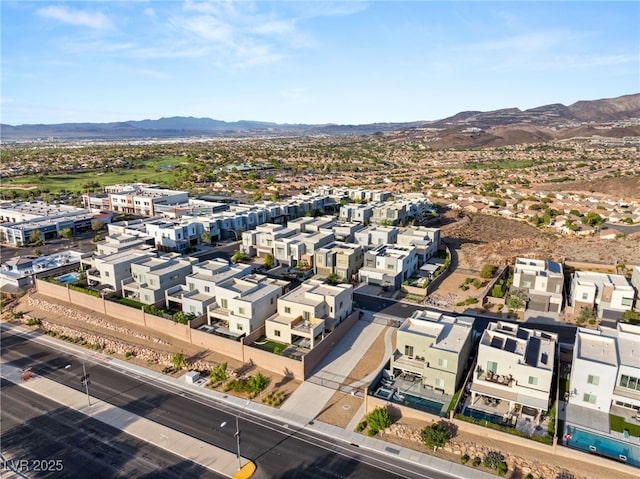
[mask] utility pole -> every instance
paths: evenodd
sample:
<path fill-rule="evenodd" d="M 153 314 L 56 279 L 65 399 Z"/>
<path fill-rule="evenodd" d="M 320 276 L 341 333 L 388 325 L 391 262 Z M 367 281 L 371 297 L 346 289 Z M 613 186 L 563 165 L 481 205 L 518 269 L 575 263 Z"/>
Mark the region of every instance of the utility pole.
<path fill-rule="evenodd" d="M 89 390 L 89 385 L 90 383 L 89 376 L 86 372 L 86 369 L 84 361 L 83 364 L 83 375 L 81 379 L 81 383 L 85 388 L 87 396 L 88 404 L 89 407 L 91 407 L 90 395 Z"/>

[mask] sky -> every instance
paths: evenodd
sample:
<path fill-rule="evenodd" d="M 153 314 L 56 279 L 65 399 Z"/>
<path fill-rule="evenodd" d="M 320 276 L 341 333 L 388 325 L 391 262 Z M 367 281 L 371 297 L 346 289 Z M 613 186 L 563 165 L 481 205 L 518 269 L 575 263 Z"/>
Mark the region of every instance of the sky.
<path fill-rule="evenodd" d="M 468 110 L 486 111 L 514 107 L 525 109 L 553 103 L 571 104 L 577 101 L 610 98 L 640 92 L 640 2 L 470 1 L 338 1 L 334 2 L 200 1 L 21 1 L 1 0 L 1 49 L 0 122 L 11 125 L 44 123 L 128 121 L 177 116 L 204 117 L 227 121 L 250 120 L 282 123 L 345 124 L 438 120 Z"/>

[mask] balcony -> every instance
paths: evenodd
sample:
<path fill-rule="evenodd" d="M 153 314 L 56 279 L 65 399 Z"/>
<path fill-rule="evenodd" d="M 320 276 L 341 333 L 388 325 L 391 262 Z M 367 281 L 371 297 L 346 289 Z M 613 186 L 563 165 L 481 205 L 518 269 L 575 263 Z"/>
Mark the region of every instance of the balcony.
<path fill-rule="evenodd" d="M 512 387 L 515 381 L 511 374 L 507 375 L 500 375 L 496 373 L 489 371 L 477 371 L 477 379 L 491 383 L 503 385 L 508 387 Z"/>

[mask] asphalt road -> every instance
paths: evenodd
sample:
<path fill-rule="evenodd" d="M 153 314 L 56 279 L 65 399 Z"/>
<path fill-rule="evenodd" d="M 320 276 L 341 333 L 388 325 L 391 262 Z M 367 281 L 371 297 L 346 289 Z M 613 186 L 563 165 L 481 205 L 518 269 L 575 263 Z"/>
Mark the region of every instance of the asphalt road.
<path fill-rule="evenodd" d="M 432 308 L 402 302 L 387 298 L 377 297 L 354 292 L 354 301 L 358 308 L 381 313 L 402 318 L 408 318 L 415 310 L 428 310 L 442 313 L 443 311 Z M 521 326 L 532 329 L 537 329 L 545 331 L 554 332 L 558 334 L 559 342 L 564 343 L 571 344 L 575 343 L 576 326 L 567 324 L 543 322 L 527 321 L 526 323 L 516 322 Z M 478 315 L 478 314 L 469 314 L 475 318 L 473 329 L 476 333 L 481 334 L 486 328 L 489 323 L 498 321 L 495 317 Z M 504 320 L 502 321 L 515 322 L 517 321 Z M 456 315 L 460 315 L 464 313 L 456 313 Z"/>
<path fill-rule="evenodd" d="M 209 470 L 131 436 L 77 411 L 68 408 L 3 379 L 1 385 L 2 394 L 1 427 L 3 461 L 0 465 L 0 476 L 8 477 L 11 471 L 17 472 L 16 476 L 47 478 L 100 478 L 131 477 L 178 478 L 182 477 L 223 478 Z"/>
<path fill-rule="evenodd" d="M 234 424 L 236 414 L 240 416 L 241 454 L 257 463 L 256 479 L 299 478 L 332 478 L 347 477 L 357 479 L 427 478 L 442 479 L 452 477 L 441 473 L 429 471 L 417 464 L 404 461 L 375 451 L 363 450 L 334 438 L 328 438 L 307 429 L 297 430 L 279 422 L 274 418 L 265 418 L 252 413 L 248 408 L 238 412 L 214 399 L 208 399 L 178 388 L 173 389 L 165 384 L 156 386 L 131 374 L 124 374 L 110 365 L 97 364 L 87 361 L 86 365 L 92 381 L 90 389 L 91 395 L 134 413 L 230 451 L 236 452 L 235 429 L 227 424 Z M 40 375 L 79 390 L 82 365 L 79 359 L 46 346 L 3 331 L 1 336 L 3 360 L 22 368 L 30 366 Z"/>

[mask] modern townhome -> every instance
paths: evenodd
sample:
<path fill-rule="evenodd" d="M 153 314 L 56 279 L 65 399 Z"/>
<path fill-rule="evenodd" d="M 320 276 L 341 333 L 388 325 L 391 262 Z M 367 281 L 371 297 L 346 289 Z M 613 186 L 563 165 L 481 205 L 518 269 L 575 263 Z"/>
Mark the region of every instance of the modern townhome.
<path fill-rule="evenodd" d="M 265 333 L 267 338 L 274 341 L 310 349 L 314 348 L 316 344 L 324 338 L 325 332 L 331 330 L 346 318 L 353 311 L 353 286 L 346 284 L 341 284 L 333 286 L 316 280 L 309 280 L 278 299 L 277 312 L 265 322 Z"/>
<path fill-rule="evenodd" d="M 373 215 L 371 219 L 371 223 L 389 226 L 403 226 L 407 224 L 408 219 L 407 206 L 405 202 L 399 201 L 395 201 L 391 202 L 378 203 L 374 205 L 373 211 Z"/>
<path fill-rule="evenodd" d="M 564 277 L 562 265 L 554 261 L 548 260 L 541 260 L 525 258 L 517 258 L 515 262 L 512 288 L 523 291 L 528 296 L 527 309 L 545 312 L 552 312 L 556 313 L 561 311 L 563 302 L 563 291 Z"/>
<path fill-rule="evenodd" d="M 339 216 L 340 221 L 345 222 L 356 222 L 362 224 L 368 224 L 373 216 L 373 206 L 368 204 L 346 204 L 340 207 Z"/>
<path fill-rule="evenodd" d="M 90 258 L 82 260 L 82 264 L 89 267 L 86 271 L 86 276 L 87 282 L 90 287 L 98 290 L 111 291 L 120 293 L 123 281 L 132 276 L 132 265 L 142 263 L 152 259 L 157 258 L 157 253 L 149 247 L 143 248 L 126 249 L 116 253 L 109 253 L 102 255 L 96 255 Z"/>
<path fill-rule="evenodd" d="M 332 243 L 335 239 L 332 230 L 322 230 L 315 233 L 299 233 L 295 235 L 278 239 L 274 241 L 274 258 L 281 264 L 293 266 L 300 262 L 304 263 L 307 267 L 313 267 L 313 263 L 315 251 L 324 246 Z"/>
<path fill-rule="evenodd" d="M 413 246 L 416 248 L 418 257 L 418 266 L 422 266 L 433 256 L 437 253 L 440 245 L 440 228 L 430 228 L 419 226 L 417 227 L 409 227 L 399 233 L 397 239 L 397 244 L 403 246 Z"/>
<path fill-rule="evenodd" d="M 595 311 L 598 318 L 602 320 L 619 320 L 624 312 L 633 308 L 636 293 L 633 287 L 624 276 L 604 273 L 577 271 L 571 275 L 569 302 L 575 314 L 579 313 L 582 308 L 586 308 L 591 311 Z"/>
<path fill-rule="evenodd" d="M 251 265 L 239 263 L 231 265 L 226 259 L 218 258 L 193 265 L 192 272 L 185 279 L 185 283 L 165 290 L 165 300 L 167 309 L 179 305 L 184 313 L 189 313 L 198 316 L 205 314 L 209 305 L 215 301 L 216 291 L 216 285 L 232 278 L 240 278 L 251 274 L 253 269 Z"/>
<path fill-rule="evenodd" d="M 399 326 L 396 342 L 397 347 L 391 359 L 390 366 L 391 375 L 396 378 L 402 375 L 409 375 L 419 378 L 423 388 L 449 395 L 454 394 L 464 376 L 464 372 L 469 364 L 473 342 L 473 328 L 474 318 L 463 316 L 457 317 L 431 311 L 417 310 Z"/>
<path fill-rule="evenodd" d="M 471 401 L 469 405 L 471 409 L 482 409 L 482 404 L 490 404 L 494 409 L 493 413 L 498 414 L 514 419 L 514 424 L 521 416 L 538 425 L 550 406 L 557 342 L 557 334 L 543 331 L 526 329 L 515 324 L 499 321 L 495 323 L 490 323 L 482 335 L 478 346 L 477 365 L 474 372 L 470 389 Z"/>
<path fill-rule="evenodd" d="M 361 223 L 353 222 L 339 222 L 334 225 L 332 229 L 333 230 L 336 241 L 340 241 L 344 242 L 353 243 L 355 242 L 355 233 L 365 227 Z"/>
<path fill-rule="evenodd" d="M 364 265 L 359 272 L 359 280 L 367 284 L 386 287 L 396 290 L 417 271 L 418 260 L 416 248 L 412 246 L 382 245 L 364 252 Z"/>
<path fill-rule="evenodd" d="M 200 241 L 200 237 L 196 223 L 183 218 L 179 220 L 159 222 L 147 225 L 147 232 L 149 236 L 153 238 L 159 251 L 170 252 L 181 252 L 190 247 L 197 245 Z"/>
<path fill-rule="evenodd" d="M 303 217 L 288 221 L 287 227 L 293 228 L 303 233 L 311 233 L 318 232 L 322 230 L 327 230 L 331 231 L 336 222 L 336 218 L 332 216 L 322 216 L 317 218 L 311 217 Z"/>
<path fill-rule="evenodd" d="M 567 424 L 584 427 L 608 434 L 611 429 L 611 417 L 616 416 L 631 424 L 637 424 L 640 418 L 640 326 L 619 322 L 615 328 L 601 327 L 597 329 L 578 328 L 574 345 L 569 390 L 564 399 L 568 402 L 566 409 Z"/>
<path fill-rule="evenodd" d="M 243 249 L 248 255 L 262 257 L 268 254 L 274 255 L 274 241 L 295 235 L 299 232 L 293 228 L 288 228 L 280 224 L 267 223 L 256 227 L 256 229 L 242 233 L 242 243 Z"/>
<path fill-rule="evenodd" d="M 123 297 L 133 299 L 144 304 L 153 305 L 165 300 L 165 290 L 183 283 L 187 275 L 191 273 L 193 265 L 199 261 L 195 258 L 184 257 L 177 253 L 168 253 L 158 257 L 147 258 L 143 261 L 131 263 L 131 276 L 122 280 L 122 291 Z"/>
<path fill-rule="evenodd" d="M 316 274 L 326 277 L 332 274 L 336 274 L 341 281 L 348 282 L 357 277 L 358 271 L 363 265 L 364 258 L 362 248 L 360 245 L 353 243 L 343 243 L 335 242 L 316 250 L 314 256 L 314 266 Z"/>
<path fill-rule="evenodd" d="M 640 309 L 640 266 L 634 266 L 632 272 L 631 279 L 631 283 L 635 290 L 636 294 L 636 303 L 635 307 Z"/>
<path fill-rule="evenodd" d="M 355 238 L 355 242 L 363 246 L 364 250 L 381 245 L 388 244 L 395 244 L 397 241 L 397 237 L 399 232 L 398 228 L 378 225 L 370 225 L 354 233 Z"/>
<path fill-rule="evenodd" d="M 107 235 L 104 240 L 96 243 L 96 254 L 99 256 L 114 254 L 130 249 L 138 248 L 147 245 L 153 246 L 154 242 L 152 238 L 145 236 L 141 236 L 124 234 Z"/>
<path fill-rule="evenodd" d="M 277 307 L 277 301 L 284 293 L 289 286 L 289 282 L 270 278 L 259 274 L 251 274 L 240 278 L 235 277 L 216 284 L 215 302 L 208 305 L 208 323 L 216 334 L 235 339 L 240 338 L 263 326 L 267 318 L 275 314 Z"/>

